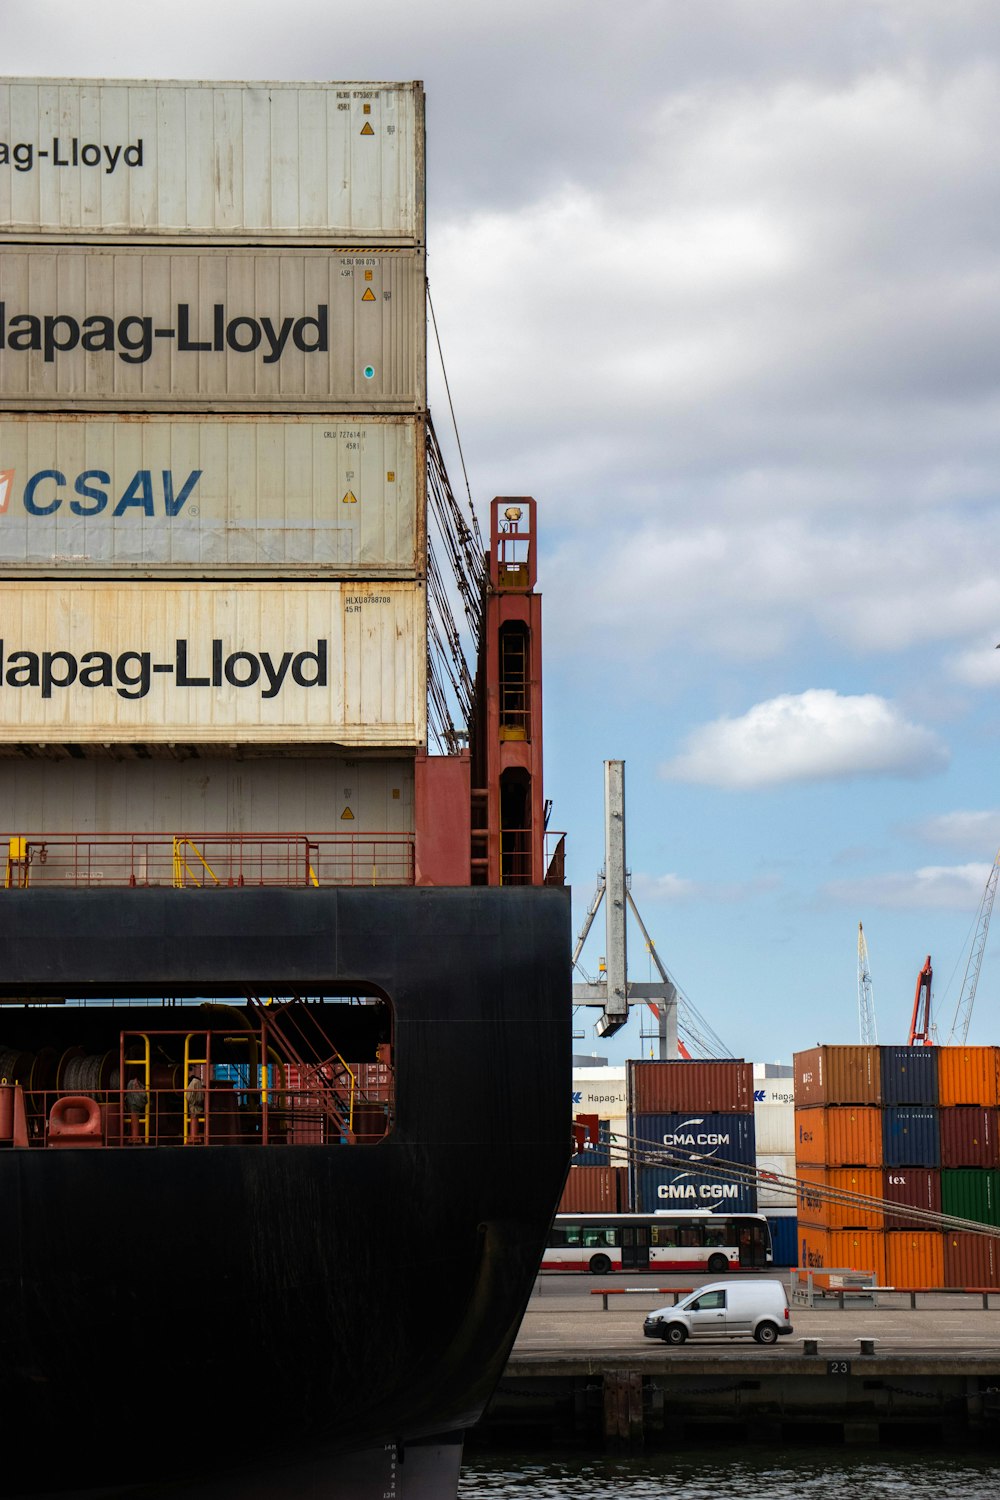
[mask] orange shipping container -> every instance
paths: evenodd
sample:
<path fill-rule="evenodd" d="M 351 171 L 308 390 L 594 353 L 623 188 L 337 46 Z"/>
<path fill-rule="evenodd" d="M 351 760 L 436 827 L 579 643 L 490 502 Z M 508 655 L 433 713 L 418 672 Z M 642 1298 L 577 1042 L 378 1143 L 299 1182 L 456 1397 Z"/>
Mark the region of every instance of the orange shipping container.
<path fill-rule="evenodd" d="M 844 1104 L 879 1104 L 881 1099 L 881 1070 L 879 1048 L 874 1046 L 854 1045 L 850 1046 L 821 1046 L 793 1055 L 795 1107 Z"/>
<path fill-rule="evenodd" d="M 880 1112 L 877 1108 L 836 1106 L 831 1108 L 795 1109 L 796 1164 L 878 1167 L 882 1161 L 882 1137 Z"/>
<path fill-rule="evenodd" d="M 797 1209 L 799 1222 L 831 1229 L 850 1227 L 878 1230 L 884 1228 L 884 1215 L 880 1209 L 862 1207 L 847 1201 L 829 1201 L 828 1191 L 862 1196 L 882 1200 L 882 1171 L 876 1168 L 832 1168 L 824 1166 L 798 1166 L 795 1173 L 799 1180 Z"/>
<path fill-rule="evenodd" d="M 855 1229 L 830 1230 L 799 1223 L 799 1266 L 804 1269 L 848 1270 L 873 1274 L 878 1285 L 885 1285 L 885 1271 L 884 1234 L 878 1231 Z"/>
<path fill-rule="evenodd" d="M 944 1285 L 944 1234 L 935 1230 L 890 1230 L 885 1233 L 886 1284 L 895 1287 L 912 1289 L 938 1288 Z"/>
<path fill-rule="evenodd" d="M 1000 1063 L 1000 1049 L 988 1046 L 969 1047 L 961 1046 L 945 1046 L 938 1049 L 938 1101 L 941 1106 L 974 1105 L 994 1106 L 998 1104 L 998 1067 Z"/>

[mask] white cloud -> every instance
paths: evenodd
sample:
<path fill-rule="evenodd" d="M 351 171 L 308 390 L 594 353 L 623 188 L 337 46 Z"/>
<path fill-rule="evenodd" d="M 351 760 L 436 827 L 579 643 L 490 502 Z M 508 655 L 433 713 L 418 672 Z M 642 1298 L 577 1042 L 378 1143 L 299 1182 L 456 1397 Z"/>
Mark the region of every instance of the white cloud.
<path fill-rule="evenodd" d="M 681 753 L 661 767 L 661 774 L 668 779 L 733 789 L 746 789 L 874 775 L 921 776 L 944 770 L 949 754 L 934 734 L 906 721 L 893 705 L 873 694 L 845 698 L 830 690 L 814 689 L 798 695 L 784 695 L 756 705 L 738 720 L 724 717 L 691 732 Z"/>
<path fill-rule="evenodd" d="M 907 831 L 926 842 L 961 849 L 995 850 L 1000 842 L 1000 810 L 956 811 L 926 818 L 914 824 Z"/>
<path fill-rule="evenodd" d="M 632 891 L 639 903 L 660 901 L 669 904 L 696 899 L 709 899 L 733 904 L 752 899 L 780 888 L 781 880 L 776 876 L 762 876 L 743 882 L 710 883 L 693 881 L 672 873 L 654 876 L 638 872 L 633 875 Z"/>
<path fill-rule="evenodd" d="M 959 866 L 925 866 L 908 873 L 897 873 L 828 883 L 822 890 L 822 898 L 850 905 L 897 910 L 934 910 L 974 912 L 982 897 L 991 868 L 989 864 L 972 863 Z"/>

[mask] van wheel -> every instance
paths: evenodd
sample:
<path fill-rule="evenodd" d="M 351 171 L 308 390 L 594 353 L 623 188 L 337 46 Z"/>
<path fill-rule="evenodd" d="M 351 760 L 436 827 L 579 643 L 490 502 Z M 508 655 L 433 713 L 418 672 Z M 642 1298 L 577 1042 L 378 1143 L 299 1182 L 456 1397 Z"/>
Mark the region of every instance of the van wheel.
<path fill-rule="evenodd" d="M 726 1273 L 729 1269 L 729 1263 L 728 1258 L 720 1254 L 714 1254 L 709 1257 L 707 1264 L 707 1269 L 710 1273 L 717 1274 Z"/>
<path fill-rule="evenodd" d="M 670 1323 L 667 1328 L 664 1337 L 665 1341 L 670 1344 L 675 1346 L 679 1346 L 683 1344 L 687 1337 L 687 1332 L 683 1325 L 675 1323 Z"/>
<path fill-rule="evenodd" d="M 774 1323 L 765 1321 L 760 1324 L 755 1331 L 754 1336 L 757 1342 L 763 1345 L 772 1345 L 776 1343 L 778 1336 L 778 1330 Z"/>
<path fill-rule="evenodd" d="M 589 1269 L 592 1274 L 602 1276 L 609 1274 L 611 1270 L 611 1261 L 606 1255 L 600 1254 L 592 1257 L 589 1263 Z"/>

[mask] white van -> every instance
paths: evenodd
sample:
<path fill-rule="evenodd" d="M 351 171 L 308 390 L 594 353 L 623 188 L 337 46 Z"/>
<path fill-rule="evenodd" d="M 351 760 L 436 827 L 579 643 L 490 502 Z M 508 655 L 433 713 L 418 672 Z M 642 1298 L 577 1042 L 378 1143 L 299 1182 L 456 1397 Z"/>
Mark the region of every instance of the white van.
<path fill-rule="evenodd" d="M 645 1337 L 659 1338 L 672 1345 L 681 1345 L 689 1338 L 726 1338 L 753 1337 L 759 1344 L 772 1345 L 781 1336 L 790 1335 L 793 1331 L 785 1286 L 779 1280 L 749 1279 L 745 1281 L 721 1281 L 705 1284 L 672 1306 L 661 1307 L 646 1316 L 643 1328 Z"/>

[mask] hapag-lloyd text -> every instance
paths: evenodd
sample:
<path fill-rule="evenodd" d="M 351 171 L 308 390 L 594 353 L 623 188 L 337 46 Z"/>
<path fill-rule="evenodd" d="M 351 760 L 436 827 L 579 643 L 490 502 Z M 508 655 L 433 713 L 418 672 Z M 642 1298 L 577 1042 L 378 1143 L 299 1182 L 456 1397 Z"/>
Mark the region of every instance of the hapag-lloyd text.
<path fill-rule="evenodd" d="M 222 638 L 214 638 L 209 653 L 192 648 L 187 639 L 176 639 L 173 662 L 153 662 L 150 651 L 128 650 L 116 653 L 93 649 L 79 655 L 67 650 L 39 651 L 23 650 L 5 651 L 5 642 L 0 639 L 0 686 L 9 689 L 37 689 L 46 700 L 57 690 L 77 685 L 84 688 L 112 688 L 123 699 L 141 699 L 149 693 L 154 673 L 167 675 L 177 688 L 251 688 L 260 684 L 261 699 L 275 699 L 288 679 L 301 688 L 328 686 L 328 640 L 317 640 L 315 650 L 285 651 L 276 659 L 267 651 L 234 650 L 227 653 Z"/>
<path fill-rule="evenodd" d="M 136 312 L 119 318 L 96 314 L 81 318 L 68 314 L 8 313 L 6 302 L 0 300 L 0 350 L 42 353 L 44 363 L 53 363 L 57 355 L 80 348 L 89 353 L 115 353 L 127 364 L 143 364 L 151 358 L 155 340 L 175 341 L 178 352 L 250 354 L 263 347 L 262 363 L 276 364 L 290 345 L 304 354 L 329 352 L 329 306 L 318 304 L 315 315 L 276 319 L 246 315 L 229 316 L 224 303 L 213 303 L 210 326 L 195 328 L 189 302 L 177 303 L 174 326 L 154 327 L 154 317 Z"/>

